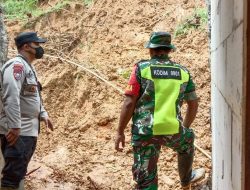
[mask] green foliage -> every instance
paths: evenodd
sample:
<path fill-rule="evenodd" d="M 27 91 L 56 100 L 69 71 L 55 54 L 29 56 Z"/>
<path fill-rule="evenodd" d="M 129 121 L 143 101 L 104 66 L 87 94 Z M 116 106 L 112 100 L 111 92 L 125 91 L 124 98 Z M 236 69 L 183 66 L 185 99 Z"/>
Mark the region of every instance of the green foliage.
<path fill-rule="evenodd" d="M 14 19 L 24 19 L 28 17 L 28 14 L 38 14 L 37 6 L 38 0 L 21 0 L 23 1 L 17 0 L 5 0 L 3 5 L 5 12 L 6 18 L 9 19 L 13 20 Z"/>
<path fill-rule="evenodd" d="M 38 5 L 39 5 L 39 0 L 5 0 L 3 4 L 4 9 L 6 18 L 10 20 L 27 20 L 29 16 L 32 16 L 32 18 L 40 17 L 46 14 L 53 12 L 58 11 L 68 5 L 73 1 L 78 2 L 82 2 L 86 5 L 90 5 L 93 1 L 94 0 L 62 0 L 60 1 L 54 6 L 45 10 L 40 9 Z"/>
<path fill-rule="evenodd" d="M 60 11 L 62 9 L 66 6 L 70 4 L 70 1 L 69 0 L 66 0 L 58 2 L 55 6 L 54 6 L 40 13 L 42 14 L 38 15 L 36 16 L 42 16 L 49 13 L 54 12 Z"/>
<path fill-rule="evenodd" d="M 84 4 L 89 5 L 94 1 L 92 0 L 83 0 Z"/>
<path fill-rule="evenodd" d="M 4 4 L 5 15 L 7 19 L 14 20 L 18 20 L 16 19 L 23 20 L 27 20 L 29 16 L 32 16 L 32 18 L 40 17 L 49 13 L 61 10 L 63 8 L 70 3 L 70 0 L 65 0 L 59 1 L 56 5 L 45 10 L 40 9 L 38 6 L 38 0 L 5 0 Z"/>
<path fill-rule="evenodd" d="M 206 25 L 208 22 L 208 12 L 207 8 L 198 8 L 197 10 L 196 8 L 195 15 L 200 18 L 200 22 L 202 26 Z"/>
<path fill-rule="evenodd" d="M 130 72 L 132 71 L 128 70 L 122 70 L 120 74 L 124 79 L 129 79 L 130 75 Z"/>
<path fill-rule="evenodd" d="M 175 37 L 183 35 L 185 35 L 189 32 L 187 31 L 198 29 L 205 29 L 206 26 L 208 22 L 208 16 L 207 9 L 205 8 L 197 8 L 199 9 L 195 9 L 194 13 L 189 17 L 187 18 L 181 23 L 177 26 L 174 35 Z"/>

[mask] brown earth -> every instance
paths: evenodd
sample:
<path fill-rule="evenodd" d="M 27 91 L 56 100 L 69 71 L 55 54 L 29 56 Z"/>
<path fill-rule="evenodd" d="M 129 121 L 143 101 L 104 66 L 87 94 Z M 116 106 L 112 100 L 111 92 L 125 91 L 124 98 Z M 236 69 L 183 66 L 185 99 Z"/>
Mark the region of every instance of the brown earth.
<path fill-rule="evenodd" d="M 51 190 L 96 189 L 132 189 L 134 183 L 132 179 L 131 168 L 133 160 L 132 150 L 130 144 L 130 126 L 126 130 L 126 146 L 124 151 L 120 153 L 114 152 L 114 143 L 115 129 L 117 128 L 120 109 L 124 97 L 112 87 L 99 80 L 91 74 L 60 59 L 48 57 L 35 63 L 41 81 L 44 87 L 43 94 L 44 104 L 55 124 L 55 131 L 49 135 L 43 128 L 40 135 L 37 149 L 28 171 L 41 167 L 28 176 L 26 186 L 28 190 L 42 190 L 47 189 Z M 49 40 L 45 47 L 47 54 L 53 55 L 74 61 L 90 69 L 102 77 L 110 81 L 119 88 L 124 89 L 128 80 L 127 76 L 134 64 L 141 59 L 149 59 L 148 51 L 142 47 L 148 39 L 151 32 L 161 30 L 168 31 L 173 34 L 177 25 L 194 12 L 194 8 L 205 7 L 203 0 L 122 0 L 118 1 L 112 0 L 95 1 L 90 7 L 74 2 L 60 10 L 32 19 L 25 25 L 17 21 L 7 21 L 9 36 L 10 40 L 19 32 L 25 30 L 34 30 Z M 177 47 L 177 51 L 171 54 L 172 59 L 189 68 L 197 85 L 197 91 L 200 98 L 200 106 L 197 118 L 192 126 L 196 134 L 196 144 L 211 154 L 210 101 L 210 79 L 208 45 L 207 33 L 203 30 L 198 29 L 189 31 L 188 35 L 180 36 L 173 39 L 173 43 Z M 163 148 L 159 162 L 159 189 L 176 190 L 180 188 L 177 170 L 176 153 L 167 148 Z M 206 167 L 206 178 L 194 186 L 195 190 L 209 189 L 211 166 L 211 160 L 197 150 L 193 167 Z M 56 4 L 58 0 L 49 0 L 39 6 L 46 9 Z M 9 47 L 14 48 L 12 40 Z M 12 50 L 8 56 L 13 56 Z"/>

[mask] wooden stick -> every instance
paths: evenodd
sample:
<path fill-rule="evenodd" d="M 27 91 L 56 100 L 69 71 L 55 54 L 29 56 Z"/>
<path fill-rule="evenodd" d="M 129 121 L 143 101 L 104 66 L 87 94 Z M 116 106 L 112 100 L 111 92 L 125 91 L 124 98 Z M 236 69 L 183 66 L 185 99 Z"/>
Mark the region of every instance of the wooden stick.
<path fill-rule="evenodd" d="M 200 147 L 195 143 L 194 142 L 194 146 L 202 153 L 208 158 L 211 160 L 211 156 L 203 149 Z"/>
<path fill-rule="evenodd" d="M 40 165 L 39 167 L 32 170 L 25 175 L 26 176 L 28 176 L 36 171 L 42 167 Z"/>
<path fill-rule="evenodd" d="M 81 68 L 86 71 L 90 73 L 99 79 L 115 89 L 116 90 L 122 94 L 124 93 L 123 90 L 113 84 L 109 81 L 105 79 L 96 73 L 80 64 L 77 63 L 67 59 L 62 58 L 57 56 L 53 56 L 51 55 L 45 54 L 45 56 L 51 58 L 60 59 L 60 60 L 76 66 Z"/>

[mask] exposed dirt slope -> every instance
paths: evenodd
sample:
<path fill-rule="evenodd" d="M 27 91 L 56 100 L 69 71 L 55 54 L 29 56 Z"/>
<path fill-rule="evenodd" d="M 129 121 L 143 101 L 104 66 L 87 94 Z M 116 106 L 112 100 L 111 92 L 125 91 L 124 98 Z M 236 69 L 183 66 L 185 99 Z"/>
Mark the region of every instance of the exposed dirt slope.
<path fill-rule="evenodd" d="M 123 98 L 116 90 L 78 68 L 58 59 L 47 58 L 34 64 L 44 86 L 43 97 L 46 108 L 54 122 L 56 129 L 52 134 L 46 134 L 44 129 L 40 137 L 36 153 L 29 169 L 31 170 L 40 166 L 42 167 L 27 177 L 27 189 L 106 189 L 132 189 L 133 183 L 131 171 L 132 157 L 130 142 L 130 127 L 127 127 L 127 141 L 125 150 L 121 153 L 115 153 L 113 139 L 118 122 L 120 108 Z M 193 12 L 195 8 L 205 6 L 202 0 L 122 0 L 118 1 L 112 0 L 97 1 L 88 7 L 75 2 L 58 12 L 50 13 L 38 19 L 31 20 L 29 25 L 25 26 L 27 30 L 33 29 L 49 39 L 46 47 L 47 53 L 60 56 L 77 62 L 91 69 L 120 88 L 125 89 L 127 80 L 123 77 L 132 69 L 134 63 L 142 59 L 149 59 L 148 52 L 142 47 L 153 30 L 163 30 L 173 33 L 177 24 Z M 209 115 L 210 103 L 210 77 L 208 61 L 208 47 L 207 32 L 199 30 L 192 31 L 186 36 L 174 38 L 173 42 L 178 50 L 172 54 L 172 59 L 189 68 L 197 85 L 197 91 L 200 98 L 200 106 L 197 118 L 193 125 L 197 138 L 196 143 L 208 152 L 211 151 L 211 136 Z M 179 190 L 176 155 L 171 149 L 163 148 L 159 163 L 159 179 L 160 189 Z M 205 167 L 207 172 L 206 179 L 196 185 L 195 189 L 207 189 L 211 164 L 209 159 L 197 151 L 194 163 L 194 167 Z M 11 39 L 18 32 L 25 28 L 20 28 L 21 23 L 15 22 L 8 22 L 8 29 Z M 49 0 L 50 5 L 45 3 L 41 5 L 44 9 L 54 5 L 57 1 Z"/>

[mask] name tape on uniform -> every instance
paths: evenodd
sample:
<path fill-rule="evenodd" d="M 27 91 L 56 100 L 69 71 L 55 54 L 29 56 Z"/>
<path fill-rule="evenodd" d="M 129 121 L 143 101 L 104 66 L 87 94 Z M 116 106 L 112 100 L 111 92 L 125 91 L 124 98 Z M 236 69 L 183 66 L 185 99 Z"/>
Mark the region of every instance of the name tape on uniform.
<path fill-rule="evenodd" d="M 151 74 L 152 78 L 167 79 L 172 79 L 181 80 L 181 70 L 179 68 L 163 67 L 151 67 Z"/>

